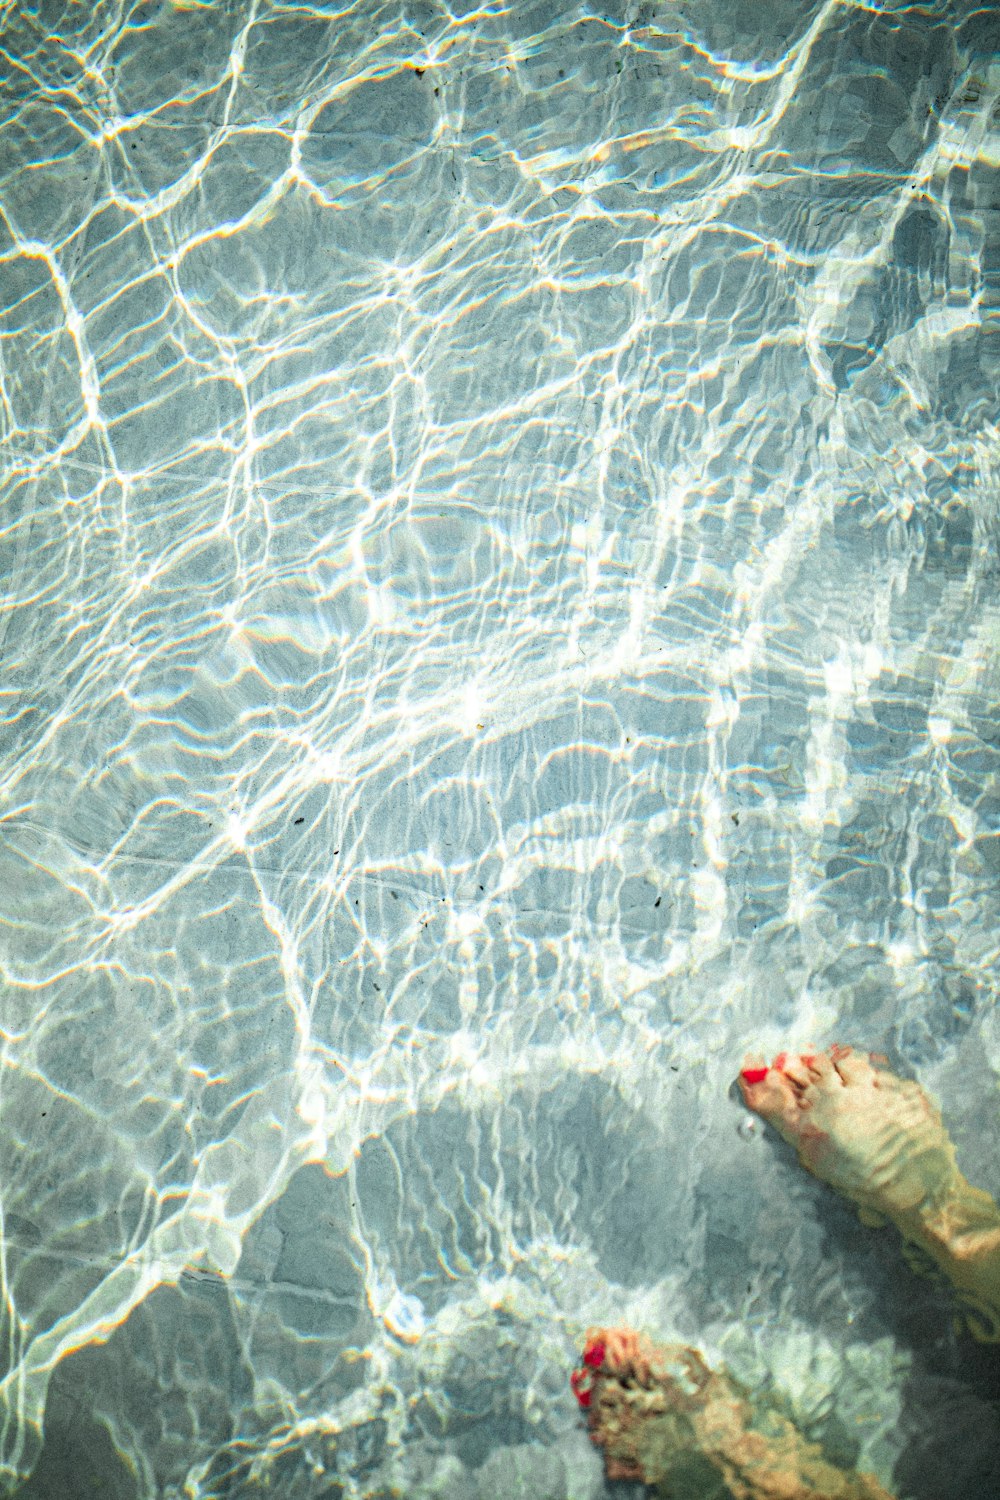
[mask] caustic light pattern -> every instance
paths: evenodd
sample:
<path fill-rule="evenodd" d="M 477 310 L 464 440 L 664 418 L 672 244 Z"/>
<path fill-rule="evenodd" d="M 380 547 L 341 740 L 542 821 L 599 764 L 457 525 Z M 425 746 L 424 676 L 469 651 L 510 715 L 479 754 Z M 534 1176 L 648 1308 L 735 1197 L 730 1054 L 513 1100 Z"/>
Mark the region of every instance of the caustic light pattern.
<path fill-rule="evenodd" d="M 933 1282 L 911 1285 L 830 1191 L 800 1171 L 731 1087 L 742 1057 L 853 1039 L 934 1091 L 968 1182 L 994 1195 L 1000 842 L 997 170 L 1000 146 L 993 10 L 969 3 L 499 4 L 0 1 L 0 1475 L 23 1495 L 205 1500 L 218 1496 L 596 1499 L 606 1483 L 567 1380 L 588 1327 L 635 1326 L 785 1400 L 794 1426 L 894 1492 L 956 1500 L 1000 1486 L 995 1405 Z"/>

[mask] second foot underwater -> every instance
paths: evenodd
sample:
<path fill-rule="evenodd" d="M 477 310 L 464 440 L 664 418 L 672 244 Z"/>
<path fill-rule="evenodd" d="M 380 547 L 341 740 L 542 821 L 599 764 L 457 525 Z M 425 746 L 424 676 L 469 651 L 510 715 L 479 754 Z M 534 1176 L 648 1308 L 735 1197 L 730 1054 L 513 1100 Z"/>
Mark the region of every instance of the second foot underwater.
<path fill-rule="evenodd" d="M 872 1475 L 844 1470 L 826 1460 L 819 1445 L 807 1439 L 771 1402 L 756 1400 L 724 1370 L 712 1370 L 697 1351 L 681 1345 L 657 1345 L 628 1327 L 588 1330 L 581 1366 L 570 1376 L 574 1392 L 586 1415 L 590 1437 L 602 1451 L 608 1479 L 641 1480 L 671 1500 L 894 1500 Z"/>

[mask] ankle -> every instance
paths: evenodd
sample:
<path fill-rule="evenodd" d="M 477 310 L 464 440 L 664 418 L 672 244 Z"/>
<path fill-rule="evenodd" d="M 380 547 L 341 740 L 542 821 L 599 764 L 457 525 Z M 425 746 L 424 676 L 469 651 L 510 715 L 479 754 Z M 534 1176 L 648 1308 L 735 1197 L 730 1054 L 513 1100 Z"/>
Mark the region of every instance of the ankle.
<path fill-rule="evenodd" d="M 1000 1257 L 1000 1209 L 989 1194 L 973 1186 L 956 1170 L 946 1192 L 938 1193 L 918 1210 L 914 1233 L 904 1225 L 899 1225 L 904 1234 L 926 1248 L 938 1264 L 959 1267 L 986 1258 Z"/>

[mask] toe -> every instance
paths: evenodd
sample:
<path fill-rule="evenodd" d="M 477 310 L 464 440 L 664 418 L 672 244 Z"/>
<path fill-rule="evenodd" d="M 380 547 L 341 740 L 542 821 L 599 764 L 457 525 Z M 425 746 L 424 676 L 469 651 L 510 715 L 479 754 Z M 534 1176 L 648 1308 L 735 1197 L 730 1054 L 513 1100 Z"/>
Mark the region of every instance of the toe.
<path fill-rule="evenodd" d="M 798 1092 L 790 1079 L 779 1069 L 772 1067 L 766 1070 L 759 1065 L 751 1062 L 744 1066 L 739 1082 L 744 1102 L 748 1108 L 758 1114 L 784 1134 L 795 1133 L 799 1115 Z"/>
<path fill-rule="evenodd" d="M 774 1067 L 779 1069 L 786 1077 L 801 1088 L 808 1086 L 813 1080 L 812 1069 L 817 1059 L 811 1053 L 801 1054 L 781 1054 L 775 1061 Z"/>
<path fill-rule="evenodd" d="M 850 1048 L 839 1048 L 834 1057 L 834 1065 L 845 1086 L 854 1087 L 873 1084 L 876 1080 L 876 1073 L 868 1057 L 854 1051 Z"/>
<path fill-rule="evenodd" d="M 770 1071 L 767 1066 L 748 1059 L 744 1064 L 739 1077 L 739 1085 L 744 1102 L 751 1109 L 758 1110 L 758 1102 L 768 1096 L 771 1085 L 769 1081 Z"/>
<path fill-rule="evenodd" d="M 808 1059 L 810 1076 L 809 1083 L 820 1088 L 834 1084 L 838 1085 L 842 1082 L 835 1066 L 835 1055 L 839 1049 L 831 1048 L 829 1052 L 818 1053 Z"/>

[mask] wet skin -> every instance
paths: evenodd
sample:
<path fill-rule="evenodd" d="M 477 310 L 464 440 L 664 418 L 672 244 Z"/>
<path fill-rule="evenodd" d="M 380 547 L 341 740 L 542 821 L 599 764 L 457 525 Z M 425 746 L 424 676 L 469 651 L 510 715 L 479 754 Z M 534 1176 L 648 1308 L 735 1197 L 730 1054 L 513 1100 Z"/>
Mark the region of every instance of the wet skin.
<path fill-rule="evenodd" d="M 762 1116 L 796 1149 L 801 1165 L 855 1203 L 866 1223 L 893 1222 L 907 1240 L 922 1249 L 949 1278 L 964 1305 L 970 1329 L 982 1341 L 1000 1341 L 1000 1210 L 990 1196 L 968 1183 L 958 1168 L 953 1146 L 943 1126 L 940 1112 L 917 1083 L 896 1077 L 875 1058 L 838 1045 L 824 1053 L 780 1054 L 770 1066 L 748 1059 L 739 1083 L 747 1107 Z"/>

